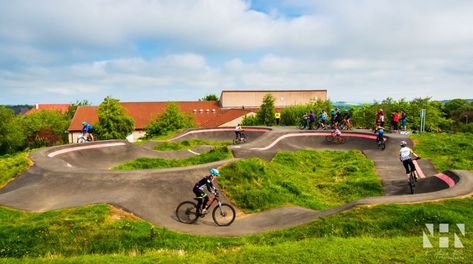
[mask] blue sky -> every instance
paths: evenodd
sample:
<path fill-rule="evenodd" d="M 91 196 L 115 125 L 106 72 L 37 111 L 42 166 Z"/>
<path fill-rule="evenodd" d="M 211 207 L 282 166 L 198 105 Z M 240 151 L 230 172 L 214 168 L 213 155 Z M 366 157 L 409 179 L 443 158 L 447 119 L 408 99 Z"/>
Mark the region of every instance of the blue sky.
<path fill-rule="evenodd" d="M 397 99 L 429 96 L 435 99 L 473 98 L 473 1 L 465 0 L 444 1 L 440 0 L 393 1 L 383 0 L 357 0 L 309 1 L 282 0 L 278 1 L 204 0 L 133 0 L 128 1 L 106 0 L 77 1 L 73 0 L 12 1 L 0 0 L 0 104 L 68 103 L 84 99 L 98 105 L 108 94 L 123 101 L 195 100 L 211 93 L 220 94 L 221 89 L 327 89 L 330 99 L 354 102 L 370 102 L 390 97 Z"/>

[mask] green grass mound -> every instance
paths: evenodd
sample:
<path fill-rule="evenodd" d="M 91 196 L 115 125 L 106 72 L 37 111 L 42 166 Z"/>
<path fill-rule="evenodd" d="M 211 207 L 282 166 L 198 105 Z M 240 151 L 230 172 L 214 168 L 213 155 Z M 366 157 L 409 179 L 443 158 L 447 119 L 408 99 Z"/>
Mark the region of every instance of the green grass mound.
<path fill-rule="evenodd" d="M 7 184 L 11 180 L 26 170 L 30 166 L 30 161 L 27 156 L 29 152 L 25 151 L 14 154 L 10 155 L 6 155 L 0 156 L 0 188 Z"/>
<path fill-rule="evenodd" d="M 232 144 L 232 142 L 211 141 L 199 139 L 192 139 L 190 140 L 186 140 L 174 142 L 164 142 L 160 143 L 153 148 L 154 150 L 163 151 L 169 151 L 184 150 L 191 149 L 197 146 L 206 145 L 208 145 L 216 147 L 222 147 L 227 146 Z"/>
<path fill-rule="evenodd" d="M 174 232 L 167 229 L 154 226 L 142 220 L 124 215 L 107 205 L 95 205 L 72 209 L 55 210 L 43 213 L 28 213 L 0 207 L 0 257 L 9 259 L 0 259 L 0 263 L 74 262 L 105 263 L 153 263 L 157 262 L 212 263 L 310 263 L 318 262 L 323 263 L 341 262 L 346 263 L 404 263 L 408 262 L 427 263 L 470 263 L 473 256 L 473 233 L 470 228 L 473 224 L 472 198 L 420 204 L 396 205 L 384 205 L 372 207 L 361 207 L 339 214 L 317 219 L 305 225 L 287 229 L 240 237 L 218 237 L 196 236 Z M 460 233 L 454 228 L 457 223 L 465 223 L 466 231 L 465 236 L 458 235 L 465 248 L 438 248 L 438 235 L 428 239 L 436 242 L 433 249 L 423 249 L 422 244 L 422 231 L 427 232 L 426 223 L 434 224 L 438 228 L 439 224 L 449 223 L 453 232 Z M 32 257 L 24 259 L 11 258 Z"/>
<path fill-rule="evenodd" d="M 129 162 L 125 164 L 114 167 L 111 169 L 118 170 L 127 170 L 150 169 L 165 168 L 182 167 L 208 163 L 222 160 L 229 159 L 233 157 L 231 151 L 226 147 L 217 147 L 208 152 L 188 158 L 184 159 L 173 159 L 151 158 L 140 158 Z"/>
<path fill-rule="evenodd" d="M 416 143 L 416 152 L 422 157 L 431 160 L 437 170 L 442 171 L 450 169 L 454 169 L 473 170 L 473 134 L 469 133 L 449 134 L 441 133 L 443 134 L 425 133 L 411 136 Z"/>
<path fill-rule="evenodd" d="M 359 151 L 352 150 L 347 152 L 331 151 L 300 150 L 296 152 L 280 152 L 269 162 L 256 158 L 236 162 L 224 167 L 221 171 L 222 175 L 219 179 L 219 183 L 231 199 L 246 212 L 255 212 L 290 204 L 319 210 L 341 205 L 365 197 L 383 195 L 381 182 L 375 173 L 373 162 L 369 160 Z"/>

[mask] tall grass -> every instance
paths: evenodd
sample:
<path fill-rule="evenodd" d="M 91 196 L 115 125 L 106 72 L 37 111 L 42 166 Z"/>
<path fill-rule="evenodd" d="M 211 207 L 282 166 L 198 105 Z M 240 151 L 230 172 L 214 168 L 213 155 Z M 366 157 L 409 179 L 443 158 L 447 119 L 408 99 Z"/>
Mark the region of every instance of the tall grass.
<path fill-rule="evenodd" d="M 62 261 L 82 261 L 111 263 L 115 260 L 120 262 L 165 261 L 239 263 L 243 262 L 258 263 L 275 263 L 288 262 L 293 263 L 334 262 L 409 262 L 434 260 L 438 257 L 439 249 L 427 250 L 422 248 L 422 231 L 426 231 L 425 224 L 450 223 L 453 229 L 456 223 L 465 223 L 466 235 L 460 237 L 465 249 L 441 249 L 443 257 L 456 256 L 455 263 L 469 263 L 473 255 L 473 211 L 471 207 L 473 198 L 459 200 L 407 205 L 384 205 L 373 207 L 361 207 L 339 214 L 317 219 L 305 225 L 287 229 L 240 237 L 218 237 L 196 236 L 173 232 L 167 229 L 154 226 L 144 221 L 123 217 L 117 220 L 110 220 L 111 208 L 106 205 L 96 205 L 73 209 L 56 210 L 44 213 L 26 213 L 0 207 L 0 257 L 17 257 L 58 256 L 61 262 L 61 255 L 66 257 L 95 254 L 119 254 L 117 255 L 96 255 L 62 259 Z M 132 258 L 126 256 L 143 254 L 142 258 Z M 31 259 L 29 263 L 33 263 L 39 259 Z M 52 261 L 47 258 L 42 261 Z"/>
<path fill-rule="evenodd" d="M 188 158 L 184 159 L 173 159 L 151 158 L 140 158 L 118 166 L 113 167 L 112 169 L 117 170 L 127 170 L 148 169 L 165 168 L 182 167 L 208 163 L 222 160 L 229 159 L 233 157 L 231 151 L 226 147 L 217 147 L 208 152 Z"/>
<path fill-rule="evenodd" d="M 250 212 L 260 211 L 284 205 L 291 204 L 318 210 L 340 205 L 363 197 L 383 195 L 381 183 L 374 170 L 373 162 L 369 160 L 359 151 L 351 151 L 345 152 L 329 151 L 300 150 L 296 152 L 279 152 L 270 163 L 257 158 L 235 162 L 222 168 L 219 183 L 232 200 L 245 211 Z"/>
<path fill-rule="evenodd" d="M 22 152 L 19 152 L 15 154 L 7 155 L 0 156 L 0 188 L 1 188 L 14 178 L 19 175 L 23 172 L 27 170 L 31 163 L 27 156 L 30 151 L 26 151 Z"/>
<path fill-rule="evenodd" d="M 412 137 L 416 144 L 416 152 L 421 156 L 430 160 L 438 170 L 443 171 L 450 169 L 454 169 L 473 170 L 473 134 L 469 133 L 448 134 L 444 133 L 439 134 L 433 133 L 423 133 L 419 135 L 413 135 Z"/>

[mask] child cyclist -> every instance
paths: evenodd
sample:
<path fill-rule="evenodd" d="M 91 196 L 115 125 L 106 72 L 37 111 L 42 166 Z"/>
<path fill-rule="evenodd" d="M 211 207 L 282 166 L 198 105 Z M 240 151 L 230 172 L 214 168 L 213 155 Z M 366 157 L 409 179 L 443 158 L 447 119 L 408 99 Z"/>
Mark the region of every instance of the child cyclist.
<path fill-rule="evenodd" d="M 384 128 L 380 126 L 377 126 L 375 133 L 377 134 L 377 138 L 376 140 L 379 145 L 380 142 L 384 142 Z"/>
<path fill-rule="evenodd" d="M 199 208 L 199 214 L 203 215 L 207 213 L 207 203 L 209 199 L 207 194 L 203 191 L 206 186 L 207 189 L 209 193 L 210 191 L 213 195 L 217 194 L 217 189 L 214 187 L 213 182 L 214 178 L 220 176 L 220 174 L 218 170 L 214 168 L 213 168 L 211 169 L 210 170 L 210 175 L 206 176 L 200 180 L 194 185 L 193 190 L 194 194 L 195 194 L 198 201 L 197 208 Z"/>
<path fill-rule="evenodd" d="M 415 158 L 419 158 L 417 154 L 412 151 L 413 150 L 408 147 L 407 146 L 407 142 L 405 141 L 401 141 L 400 144 L 401 147 L 400 152 L 400 159 L 402 162 L 406 170 L 406 173 L 409 180 L 410 172 L 414 172 L 416 178 L 418 178 L 417 172 L 414 164 L 411 157 L 411 153 Z"/>
<path fill-rule="evenodd" d="M 338 125 L 336 124 L 334 124 L 332 133 L 330 134 L 334 137 L 341 137 L 342 133 L 341 132 L 338 128 Z"/>

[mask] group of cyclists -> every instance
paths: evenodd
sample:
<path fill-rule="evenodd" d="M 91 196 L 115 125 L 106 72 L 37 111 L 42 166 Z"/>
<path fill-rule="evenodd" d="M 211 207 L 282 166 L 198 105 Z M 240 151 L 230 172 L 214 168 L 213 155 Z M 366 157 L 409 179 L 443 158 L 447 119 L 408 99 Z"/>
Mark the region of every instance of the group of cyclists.
<path fill-rule="evenodd" d="M 300 129 L 304 129 L 308 128 L 310 130 L 321 128 L 324 129 L 328 129 L 329 127 L 333 129 L 337 128 L 340 129 L 351 129 L 352 125 L 351 124 L 351 117 L 350 112 L 346 111 L 342 114 L 339 108 L 331 109 L 330 115 L 330 119 L 327 112 L 323 110 L 317 115 L 312 111 L 309 113 L 305 112 L 302 118 Z"/>

